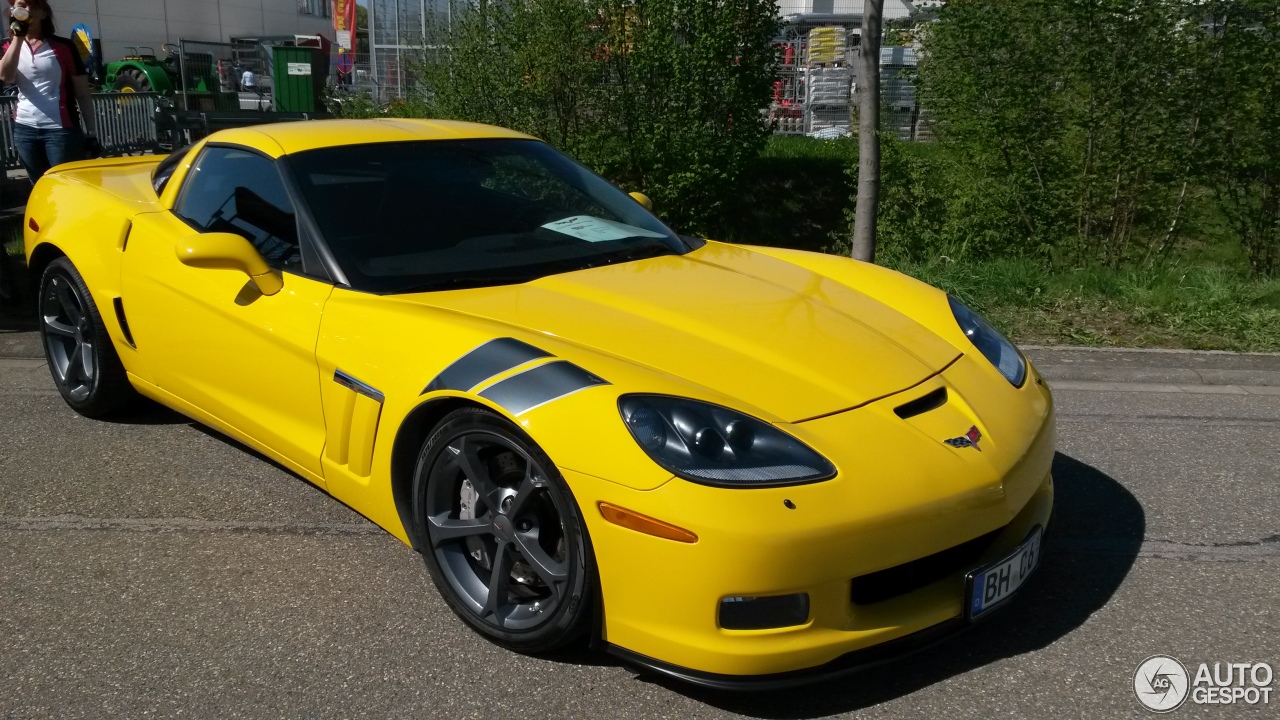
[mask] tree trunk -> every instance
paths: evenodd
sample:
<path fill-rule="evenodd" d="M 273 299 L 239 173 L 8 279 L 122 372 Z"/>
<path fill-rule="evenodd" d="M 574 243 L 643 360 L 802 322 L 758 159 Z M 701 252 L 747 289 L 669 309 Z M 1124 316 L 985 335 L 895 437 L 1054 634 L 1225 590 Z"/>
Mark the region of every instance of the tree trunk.
<path fill-rule="evenodd" d="M 880 98 L 879 65 L 883 0 L 865 0 L 862 25 L 859 76 L 859 165 L 855 220 L 852 242 L 852 258 L 874 263 L 876 246 L 876 231 L 880 182 Z"/>

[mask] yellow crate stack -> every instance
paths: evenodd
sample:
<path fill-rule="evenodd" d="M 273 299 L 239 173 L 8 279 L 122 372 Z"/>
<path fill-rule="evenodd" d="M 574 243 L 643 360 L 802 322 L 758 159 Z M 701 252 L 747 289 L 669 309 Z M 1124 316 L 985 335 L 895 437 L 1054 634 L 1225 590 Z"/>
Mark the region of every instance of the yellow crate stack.
<path fill-rule="evenodd" d="M 846 32 L 843 28 L 833 27 L 820 27 L 810 31 L 808 38 L 808 62 L 810 66 L 817 65 L 828 65 L 844 62 L 847 48 Z"/>

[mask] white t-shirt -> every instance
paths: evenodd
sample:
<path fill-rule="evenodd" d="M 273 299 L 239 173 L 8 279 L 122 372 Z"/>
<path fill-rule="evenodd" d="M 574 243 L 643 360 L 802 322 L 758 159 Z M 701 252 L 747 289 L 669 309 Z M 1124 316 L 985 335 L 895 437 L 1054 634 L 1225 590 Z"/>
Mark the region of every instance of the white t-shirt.
<path fill-rule="evenodd" d="M 22 43 L 17 71 L 17 81 L 19 100 L 14 120 L 18 124 L 41 129 L 58 129 L 79 127 L 78 114 L 71 110 L 74 100 L 73 77 L 84 74 L 84 66 L 74 48 L 61 37 L 46 38 L 34 52 L 24 39 L 10 40 Z"/>
<path fill-rule="evenodd" d="M 256 83 L 256 79 L 252 70 L 245 70 L 242 76 L 241 81 L 242 87 L 253 87 Z"/>

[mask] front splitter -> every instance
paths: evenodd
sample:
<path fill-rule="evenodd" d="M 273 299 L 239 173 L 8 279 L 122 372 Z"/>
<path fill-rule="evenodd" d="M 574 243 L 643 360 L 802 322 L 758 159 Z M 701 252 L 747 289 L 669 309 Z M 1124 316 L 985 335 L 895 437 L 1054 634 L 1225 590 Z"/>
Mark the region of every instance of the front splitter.
<path fill-rule="evenodd" d="M 962 617 L 956 617 L 908 635 L 847 653 L 823 665 L 787 672 L 756 675 L 735 675 L 711 673 L 693 670 L 668 663 L 610 644 L 606 646 L 605 650 L 627 664 L 690 684 L 719 690 L 738 691 L 770 691 L 817 683 L 834 679 L 917 652 L 962 632 L 973 625 Z"/>

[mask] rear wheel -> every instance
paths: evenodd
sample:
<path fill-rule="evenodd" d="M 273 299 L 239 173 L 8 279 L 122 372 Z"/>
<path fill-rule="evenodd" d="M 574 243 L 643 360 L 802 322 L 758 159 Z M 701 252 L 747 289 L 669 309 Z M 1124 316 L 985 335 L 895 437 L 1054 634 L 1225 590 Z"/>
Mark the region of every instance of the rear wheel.
<path fill-rule="evenodd" d="M 117 73 L 115 80 L 113 84 L 113 90 L 121 92 L 149 92 L 152 90 L 151 83 L 144 73 L 135 68 L 124 68 Z"/>
<path fill-rule="evenodd" d="M 476 407 L 453 411 L 429 437 L 419 456 L 414 479 L 414 517 L 428 570 L 447 603 L 464 621 L 496 644 L 521 652 L 549 652 L 563 647 L 583 636 L 590 626 L 593 604 L 589 595 L 596 584 L 590 546 L 578 507 L 565 481 L 548 458 L 519 428 L 502 417 Z"/>
<path fill-rule="evenodd" d="M 47 361 L 55 383 L 64 399 L 76 412 L 89 417 L 99 417 L 121 409 L 137 397 L 129 381 L 95 304 L 82 277 L 67 258 L 61 257 L 51 262 L 43 274 L 38 295 L 40 330 Z"/>

